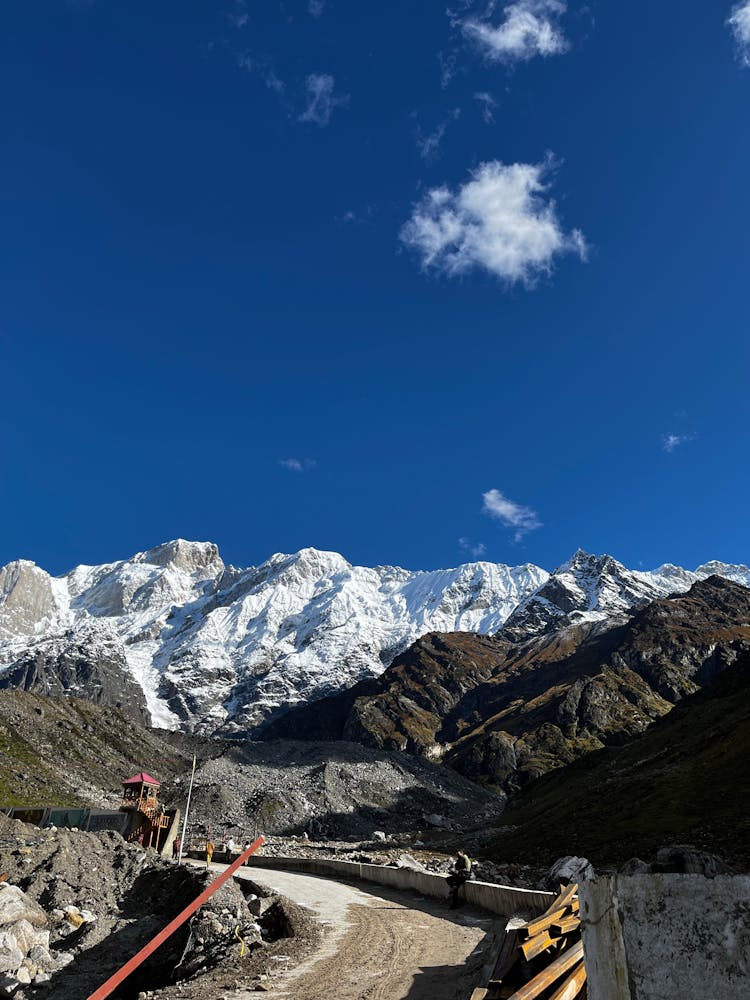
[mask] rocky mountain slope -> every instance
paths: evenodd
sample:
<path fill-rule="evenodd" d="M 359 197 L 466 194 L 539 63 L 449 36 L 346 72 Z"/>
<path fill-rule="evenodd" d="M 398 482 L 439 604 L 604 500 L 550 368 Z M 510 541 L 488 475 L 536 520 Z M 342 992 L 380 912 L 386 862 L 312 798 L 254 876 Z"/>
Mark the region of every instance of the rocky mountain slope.
<path fill-rule="evenodd" d="M 192 762 L 192 750 L 169 745 L 160 733 L 145 729 L 117 709 L 70 697 L 53 698 L 31 692 L 0 690 L 0 806 L 89 806 L 107 809 L 120 808 L 122 780 L 143 769 L 151 769 L 161 779 L 169 780 L 188 771 Z"/>
<path fill-rule="evenodd" d="M 681 591 L 713 573 L 750 585 L 749 568 L 710 563 L 692 573 L 669 565 L 652 572 L 630 571 L 609 557 L 594 557 L 580 551 L 552 575 L 533 565 L 514 567 L 482 562 L 431 572 L 412 572 L 394 567 L 356 568 L 337 554 L 305 549 L 293 555 L 276 555 L 260 566 L 242 569 L 225 566 L 214 544 L 176 540 L 112 564 L 78 567 L 62 577 L 52 577 L 32 563 L 20 560 L 0 569 L 0 685 L 52 694 L 69 693 L 121 708 L 132 718 L 169 729 L 181 728 L 200 733 L 256 733 L 291 706 L 310 702 L 377 675 L 418 638 L 433 631 L 493 634 L 504 628 L 506 639 L 518 641 L 569 625 L 586 626 L 623 617 L 657 597 Z"/>
<path fill-rule="evenodd" d="M 260 567 L 243 570 L 225 566 L 213 544 L 174 541 L 117 563 L 94 567 L 83 566 L 55 579 L 30 562 L 14 562 L 0 571 L 0 683 L 51 693 L 67 690 L 98 702 L 120 705 L 134 717 L 149 718 L 155 725 L 207 732 L 249 730 L 290 704 L 313 699 L 378 673 L 418 636 L 432 629 L 496 631 L 520 602 L 546 580 L 549 574 L 534 566 L 509 567 L 480 562 L 450 570 L 420 573 L 385 566 L 373 569 L 352 566 L 337 554 L 307 549 L 291 556 L 275 555 Z"/>
<path fill-rule="evenodd" d="M 160 802 L 183 809 L 194 753 L 198 759 L 191 809 L 191 828 L 223 830 L 231 826 L 239 840 L 256 829 L 267 834 L 370 838 L 374 830 L 396 832 L 420 829 L 430 825 L 457 828 L 483 817 L 487 820 L 499 817 L 505 802 L 451 770 L 417 758 L 374 750 L 344 742 L 319 744 L 290 741 L 259 742 L 223 740 L 145 729 L 120 711 L 75 698 L 52 698 L 31 692 L 0 691 L 0 806 L 90 806 L 119 809 L 122 779 L 144 769 L 161 780 Z"/>
<path fill-rule="evenodd" d="M 351 739 L 373 747 L 405 750 L 431 757 L 440 757 L 466 775 L 512 792 L 544 772 L 570 762 L 587 752 L 639 733 L 685 696 L 695 692 L 750 647 L 750 589 L 717 576 L 695 583 L 687 594 L 656 600 L 619 625 L 588 620 L 517 642 L 503 630 L 495 638 L 460 634 L 426 635 L 398 658 L 381 676 L 311 706 L 292 711 L 269 728 L 269 735 L 294 734 L 313 739 Z"/>
<path fill-rule="evenodd" d="M 609 747 L 586 756 L 565 768 L 549 773 L 524 789 L 484 844 L 489 856 L 545 864 L 564 854 L 584 855 L 598 866 L 613 867 L 635 856 L 650 860 L 658 848 L 666 844 L 691 844 L 702 850 L 719 853 L 737 871 L 750 871 L 750 815 L 747 810 L 750 788 L 747 760 L 750 753 L 750 654 L 745 653 L 701 691 L 687 697 L 666 716 L 619 747 Z"/>

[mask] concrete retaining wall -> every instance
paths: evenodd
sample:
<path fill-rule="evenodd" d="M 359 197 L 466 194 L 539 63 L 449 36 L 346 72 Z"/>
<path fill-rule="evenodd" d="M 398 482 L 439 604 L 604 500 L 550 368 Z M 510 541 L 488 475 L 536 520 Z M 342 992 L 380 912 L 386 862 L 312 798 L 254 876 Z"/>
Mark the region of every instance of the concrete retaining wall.
<path fill-rule="evenodd" d="M 358 879 L 403 890 L 412 890 L 426 896 L 443 899 L 449 894 L 445 876 L 415 871 L 410 869 L 332 860 L 270 857 L 261 855 L 252 856 L 247 863 L 249 867 L 262 867 L 286 871 L 349 879 Z M 467 902 L 493 913 L 503 916 L 536 916 L 545 911 L 553 897 L 552 893 L 528 890 L 473 881 L 466 883 L 464 889 Z M 215 860 L 220 860 L 220 855 L 214 855 Z"/>
<path fill-rule="evenodd" d="M 653 874 L 627 877 L 617 876 L 581 883 L 579 896 L 590 1000 L 750 1000 L 750 876 L 721 876 L 711 879 L 698 875 Z"/>

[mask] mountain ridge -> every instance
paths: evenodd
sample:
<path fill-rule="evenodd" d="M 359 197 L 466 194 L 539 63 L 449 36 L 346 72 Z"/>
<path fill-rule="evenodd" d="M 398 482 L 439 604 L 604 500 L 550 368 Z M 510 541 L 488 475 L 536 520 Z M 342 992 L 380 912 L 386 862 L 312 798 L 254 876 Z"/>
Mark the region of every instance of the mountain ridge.
<path fill-rule="evenodd" d="M 750 646 L 750 589 L 717 576 L 696 582 L 687 593 L 654 600 L 622 621 L 587 621 L 511 642 L 502 629 L 494 638 L 458 633 L 425 635 L 397 658 L 380 676 L 309 706 L 295 709 L 267 728 L 266 737 L 287 737 L 292 732 L 309 739 L 350 739 L 378 749 L 396 749 L 444 760 L 473 780 L 479 780 L 511 793 L 535 778 L 590 751 L 635 735 L 672 709 L 673 705 L 711 680 Z"/>
<path fill-rule="evenodd" d="M 225 565 L 215 544 L 175 539 L 121 560 L 96 566 L 81 565 L 56 578 L 26 559 L 0 567 L 0 685 L 16 684 L 34 690 L 73 693 L 114 705 L 162 728 L 180 728 L 204 734 L 255 733 L 296 704 L 311 702 L 379 674 L 415 641 L 429 632 L 507 633 L 507 638 L 543 634 L 570 623 L 589 624 L 629 615 L 635 607 L 672 590 L 686 589 L 706 572 L 666 566 L 649 573 L 628 570 L 611 557 L 594 557 L 580 551 L 552 574 L 530 563 L 515 567 L 486 562 L 466 563 L 449 570 L 411 571 L 396 567 L 356 567 L 337 553 L 308 548 L 292 555 L 276 553 L 258 567 L 240 568 Z M 716 563 L 725 576 L 750 582 L 750 568 Z"/>

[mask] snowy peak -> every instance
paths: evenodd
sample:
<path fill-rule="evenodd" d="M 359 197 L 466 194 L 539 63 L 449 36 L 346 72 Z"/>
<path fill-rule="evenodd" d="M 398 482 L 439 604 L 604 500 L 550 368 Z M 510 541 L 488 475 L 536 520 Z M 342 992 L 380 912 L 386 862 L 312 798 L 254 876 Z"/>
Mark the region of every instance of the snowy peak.
<path fill-rule="evenodd" d="M 218 547 L 212 542 L 192 542 L 181 539 L 176 539 L 139 554 L 133 558 L 133 562 L 145 563 L 156 566 L 169 567 L 192 574 L 196 574 L 209 578 L 214 578 L 222 574 L 225 567 L 220 557 Z"/>
<path fill-rule="evenodd" d="M 747 587 L 750 587 L 750 568 L 742 564 L 728 564 L 717 561 L 711 561 L 700 566 L 695 572 L 695 576 L 699 579 L 704 579 L 713 575 L 719 576 L 733 581 Z"/>
<path fill-rule="evenodd" d="M 73 690 L 91 699 L 128 703 L 141 712 L 141 703 L 155 725 L 212 733 L 259 733 L 267 722 L 297 703 L 312 701 L 380 673 L 400 653 L 427 632 L 502 633 L 504 638 L 521 640 L 569 624 L 620 619 L 655 598 L 687 590 L 698 580 L 717 574 L 750 586 L 749 568 L 710 562 L 693 573 L 668 564 L 652 572 L 631 571 L 608 555 L 594 555 L 580 550 L 551 574 L 531 564 L 514 567 L 487 562 L 467 563 L 451 569 L 415 572 L 394 566 L 356 567 L 338 553 L 307 548 L 293 554 L 277 553 L 257 568 L 226 567 L 215 544 L 176 539 L 122 560 L 97 566 L 81 566 L 55 579 L 31 562 L 19 561 L 0 569 L 0 684 L 19 684 L 45 690 Z"/>
<path fill-rule="evenodd" d="M 19 560 L 0 568 L 0 640 L 13 636 L 32 634 L 42 631 L 56 619 L 59 610 L 52 578 L 34 563 L 26 560 Z"/>
<path fill-rule="evenodd" d="M 194 728 L 203 732 L 251 730 L 289 705 L 317 697 L 381 672 L 398 653 L 427 631 L 497 631 L 520 602 L 545 582 L 549 574 L 535 566 L 510 567 L 488 563 L 466 564 L 453 569 L 415 573 L 398 567 L 357 568 L 337 553 L 308 548 L 291 555 L 278 553 L 257 568 L 226 568 L 214 544 L 177 539 L 114 563 L 80 567 L 55 580 L 36 567 L 22 572 L 6 566 L 0 600 L 0 621 L 6 624 L 0 639 L 0 668 L 7 677 L 29 676 L 29 657 L 43 663 L 47 684 L 55 661 L 69 663 L 72 650 L 90 649 L 91 658 L 106 665 L 107 682 L 114 689 L 113 675 L 119 662 L 143 691 L 150 718 L 160 726 Z"/>
<path fill-rule="evenodd" d="M 609 555 L 594 555 L 580 549 L 568 560 L 562 564 L 536 592 L 520 604 L 508 620 L 502 634 L 512 640 L 520 640 L 568 625 L 622 618 L 655 599 L 689 590 L 695 582 L 714 573 L 750 587 L 750 574 L 745 567 L 710 563 L 693 573 L 670 564 L 649 572 L 629 570 Z"/>

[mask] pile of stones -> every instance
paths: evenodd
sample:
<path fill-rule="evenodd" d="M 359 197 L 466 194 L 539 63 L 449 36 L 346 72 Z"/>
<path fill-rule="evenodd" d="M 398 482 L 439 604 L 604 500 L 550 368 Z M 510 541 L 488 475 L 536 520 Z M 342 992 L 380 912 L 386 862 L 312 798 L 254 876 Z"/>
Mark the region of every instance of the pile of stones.
<path fill-rule="evenodd" d="M 74 961 L 73 954 L 64 950 L 50 951 L 50 937 L 53 921 L 71 930 L 83 923 L 88 918 L 74 907 L 70 907 L 70 913 L 62 910 L 54 912 L 52 921 L 38 903 L 16 886 L 5 882 L 0 884 L 0 996 L 11 996 L 23 985 L 41 984 L 49 981 L 53 973 Z"/>

